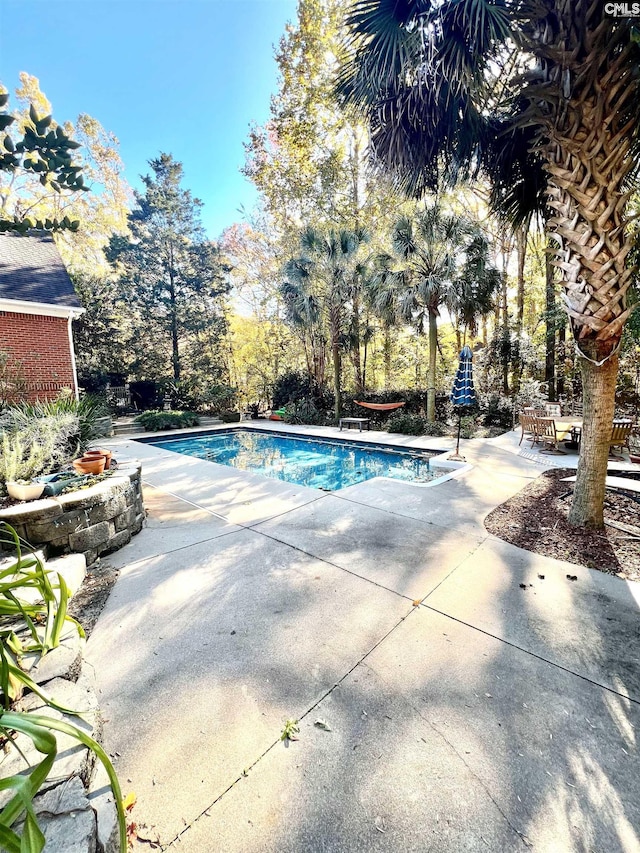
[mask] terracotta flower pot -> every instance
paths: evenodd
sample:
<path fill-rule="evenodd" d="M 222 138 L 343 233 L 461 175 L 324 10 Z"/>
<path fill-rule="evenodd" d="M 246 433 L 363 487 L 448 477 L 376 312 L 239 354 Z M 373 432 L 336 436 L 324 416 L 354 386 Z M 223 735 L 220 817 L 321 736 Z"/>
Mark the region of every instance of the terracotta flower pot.
<path fill-rule="evenodd" d="M 104 472 L 106 460 L 102 455 L 98 457 L 84 457 L 74 460 L 72 464 L 74 468 L 78 473 L 85 474 L 100 474 Z"/>
<path fill-rule="evenodd" d="M 109 470 L 111 463 L 112 452 L 108 450 L 100 449 L 90 449 L 85 452 L 83 458 L 94 458 L 105 457 L 105 470 Z"/>
<path fill-rule="evenodd" d="M 23 484 L 11 481 L 7 481 L 6 486 L 8 494 L 14 499 L 22 501 L 34 500 L 41 497 L 45 487 L 45 483 L 37 482 L 27 484 Z"/>

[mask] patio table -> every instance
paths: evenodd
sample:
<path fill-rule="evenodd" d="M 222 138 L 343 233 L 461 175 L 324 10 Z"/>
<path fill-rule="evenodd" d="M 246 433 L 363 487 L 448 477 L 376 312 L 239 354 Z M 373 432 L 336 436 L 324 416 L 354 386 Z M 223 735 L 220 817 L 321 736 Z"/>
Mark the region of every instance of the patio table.
<path fill-rule="evenodd" d="M 583 422 L 583 418 L 575 418 L 571 419 L 561 418 L 554 418 L 556 430 L 556 434 L 559 441 L 570 441 L 579 444 L 581 436 Z"/>

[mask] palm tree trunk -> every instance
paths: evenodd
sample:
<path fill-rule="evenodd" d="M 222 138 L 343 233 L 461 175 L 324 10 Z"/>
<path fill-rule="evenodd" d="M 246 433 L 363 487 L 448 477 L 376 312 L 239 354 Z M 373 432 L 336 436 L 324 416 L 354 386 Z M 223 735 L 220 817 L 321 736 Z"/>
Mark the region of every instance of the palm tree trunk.
<path fill-rule="evenodd" d="M 545 257 L 546 300 L 545 361 L 545 379 L 548 389 L 548 397 L 550 401 L 556 400 L 555 376 L 555 299 L 554 269 L 549 253 Z"/>
<path fill-rule="evenodd" d="M 435 397 L 437 342 L 437 317 L 434 311 L 429 310 L 429 364 L 427 384 L 427 420 L 431 422 L 435 421 Z"/>
<path fill-rule="evenodd" d="M 631 149 L 633 121 L 625 113 L 636 93 L 635 75 L 628 73 L 630 55 L 635 48 L 624 28 L 614 28 L 613 19 L 607 20 L 600 5 L 562 0 L 556 4 L 562 27 L 540 29 L 541 55 L 560 47 L 564 56 L 581 54 L 579 73 L 574 70 L 567 77 L 561 65 L 546 66 L 555 70 L 548 77 L 551 104 L 567 79 L 573 84 L 570 97 L 561 98 L 562 110 L 552 106 L 544 123 L 548 141 L 540 146 L 548 176 L 548 204 L 554 213 L 548 224 L 555 232 L 560 246 L 555 264 L 562 272 L 563 297 L 576 342 L 586 358 L 581 359 L 584 401 L 584 422 L 581 455 L 569 519 L 576 526 L 603 527 L 603 507 L 608 446 L 615 403 L 617 352 L 625 323 L 632 309 L 626 307 L 626 293 L 632 282 L 633 270 L 625 261 L 633 245 L 627 229 L 626 208 L 630 194 L 625 183 L 634 162 Z"/>
<path fill-rule="evenodd" d="M 516 329 L 519 336 L 522 334 L 523 327 L 524 305 L 524 274 L 526 257 L 527 241 L 527 229 L 525 225 L 521 225 L 516 232 L 517 256 L 517 301 L 516 324 Z"/>
<path fill-rule="evenodd" d="M 389 325 L 385 323 L 384 328 L 384 345 L 383 343 L 384 351 L 384 378 L 385 388 L 389 389 L 391 382 L 391 361 L 392 343 L 390 327 Z"/>
<path fill-rule="evenodd" d="M 341 357 L 339 345 L 336 339 L 332 344 L 333 367 L 334 379 L 334 386 L 335 404 L 334 409 L 336 422 L 340 419 L 341 415 Z"/>
<path fill-rule="evenodd" d="M 569 515 L 569 521 L 576 526 L 583 526 L 597 529 L 604 527 L 603 508 L 608 457 L 615 403 L 615 390 L 618 366 L 618 358 L 616 354 L 599 367 L 584 358 L 580 359 L 584 393 L 583 400 L 583 409 L 584 421 L 580 456 L 572 506 Z"/>
<path fill-rule="evenodd" d="M 565 392 L 565 379 L 566 339 L 566 324 L 562 324 L 558 330 L 557 374 L 557 393 L 558 399 L 562 398 Z"/>

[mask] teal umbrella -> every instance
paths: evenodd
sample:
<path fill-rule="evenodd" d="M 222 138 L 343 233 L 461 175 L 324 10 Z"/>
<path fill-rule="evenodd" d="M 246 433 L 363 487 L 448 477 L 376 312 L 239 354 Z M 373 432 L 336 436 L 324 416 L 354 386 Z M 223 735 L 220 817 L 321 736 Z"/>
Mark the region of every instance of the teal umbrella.
<path fill-rule="evenodd" d="M 460 439 L 462 410 L 466 408 L 470 408 L 477 405 L 477 398 L 473 382 L 473 367 L 472 363 L 473 355 L 469 346 L 465 345 L 460 353 L 459 365 L 454 382 L 450 397 L 452 404 L 458 411 L 459 422 L 458 429 L 456 451 L 456 455 L 459 455 L 459 445 Z"/>

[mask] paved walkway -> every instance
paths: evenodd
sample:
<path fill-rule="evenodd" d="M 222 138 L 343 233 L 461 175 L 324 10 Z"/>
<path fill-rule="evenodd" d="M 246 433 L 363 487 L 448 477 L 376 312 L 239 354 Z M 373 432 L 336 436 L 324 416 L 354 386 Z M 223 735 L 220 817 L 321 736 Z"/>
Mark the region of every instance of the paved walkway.
<path fill-rule="evenodd" d="M 541 468 L 494 441 L 465 443 L 462 452 L 475 467 L 456 478 L 427 489 L 378 480 L 327 494 L 184 457 L 128 441 L 113 444 L 113 449 L 142 459 L 149 526 L 110 560 L 123 570 L 88 645 L 88 660 L 96 666 L 108 750 L 114 754 L 123 786 L 139 795 L 134 817 L 159 837 L 162 847 L 195 853 L 324 853 L 434 851 L 640 851 L 640 766 L 637 741 L 640 721 L 640 585 L 520 550 L 486 533 L 484 515 L 541 473 Z M 299 739 L 286 745 L 278 738 L 287 719 L 299 719 Z"/>

